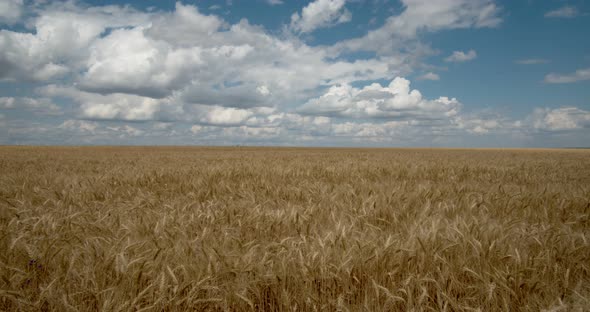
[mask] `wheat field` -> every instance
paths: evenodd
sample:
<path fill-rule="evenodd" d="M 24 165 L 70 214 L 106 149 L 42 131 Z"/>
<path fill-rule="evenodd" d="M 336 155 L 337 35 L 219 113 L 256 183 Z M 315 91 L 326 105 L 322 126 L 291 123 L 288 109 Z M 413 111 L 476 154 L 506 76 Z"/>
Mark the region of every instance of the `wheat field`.
<path fill-rule="evenodd" d="M 349 149 L 154 147 L 0 147 L 0 311 L 590 311 L 590 150 Z"/>

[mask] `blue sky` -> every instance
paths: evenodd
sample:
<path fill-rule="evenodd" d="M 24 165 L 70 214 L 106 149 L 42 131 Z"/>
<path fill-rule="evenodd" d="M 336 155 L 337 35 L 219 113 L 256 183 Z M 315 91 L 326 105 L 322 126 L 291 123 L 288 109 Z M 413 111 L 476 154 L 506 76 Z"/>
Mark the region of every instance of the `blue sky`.
<path fill-rule="evenodd" d="M 571 147 L 590 146 L 590 40 L 586 39 L 590 23 L 590 2 L 579 0 L 525 0 L 505 1 L 483 0 L 336 0 L 290 1 L 269 0 L 235 1 L 76 1 L 0 0 L 0 144 L 117 145 L 239 145 L 523 147 Z"/>

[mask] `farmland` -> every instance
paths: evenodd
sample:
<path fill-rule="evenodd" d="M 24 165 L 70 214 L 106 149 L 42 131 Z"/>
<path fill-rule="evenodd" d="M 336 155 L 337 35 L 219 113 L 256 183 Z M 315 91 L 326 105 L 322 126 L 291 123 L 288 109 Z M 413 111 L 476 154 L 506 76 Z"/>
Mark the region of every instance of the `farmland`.
<path fill-rule="evenodd" d="M 157 147 L 0 147 L 0 311 L 331 311 L 541 311 L 588 311 L 590 307 L 590 150 L 349 149 Z"/>

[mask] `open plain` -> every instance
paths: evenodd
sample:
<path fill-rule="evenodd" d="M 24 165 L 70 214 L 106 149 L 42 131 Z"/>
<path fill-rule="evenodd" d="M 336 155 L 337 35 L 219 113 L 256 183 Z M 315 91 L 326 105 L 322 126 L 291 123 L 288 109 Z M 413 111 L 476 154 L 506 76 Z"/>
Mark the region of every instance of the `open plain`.
<path fill-rule="evenodd" d="M 0 147 L 0 311 L 459 311 L 588 311 L 590 307 L 590 150 L 355 149 L 154 147 Z"/>

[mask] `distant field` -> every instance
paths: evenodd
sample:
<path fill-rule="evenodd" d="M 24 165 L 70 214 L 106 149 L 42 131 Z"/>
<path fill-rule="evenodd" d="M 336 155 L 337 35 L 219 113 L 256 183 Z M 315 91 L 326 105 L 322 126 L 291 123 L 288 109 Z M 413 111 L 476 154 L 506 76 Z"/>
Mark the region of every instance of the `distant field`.
<path fill-rule="evenodd" d="M 335 149 L 271 148 L 78 147 L 0 147 L 0 311 L 411 311 L 590 311 L 590 150 Z"/>

